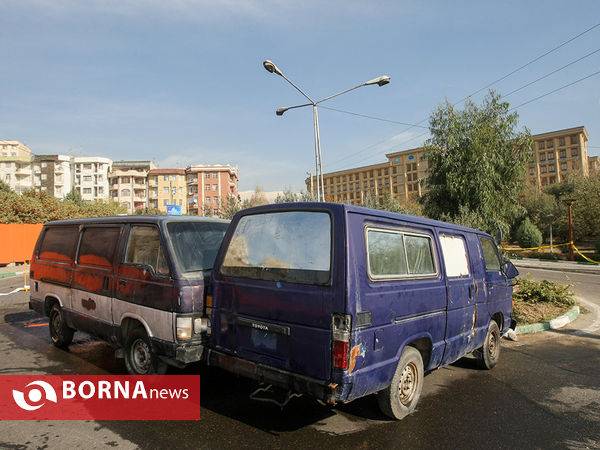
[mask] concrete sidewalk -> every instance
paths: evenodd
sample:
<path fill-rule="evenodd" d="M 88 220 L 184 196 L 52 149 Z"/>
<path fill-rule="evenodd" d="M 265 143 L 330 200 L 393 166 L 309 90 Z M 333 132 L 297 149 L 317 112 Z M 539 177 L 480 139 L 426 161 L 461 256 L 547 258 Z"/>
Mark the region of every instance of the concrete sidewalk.
<path fill-rule="evenodd" d="M 592 274 L 600 275 L 600 265 L 596 264 L 567 261 L 546 260 L 522 258 L 512 258 L 511 261 L 517 267 L 550 270 L 565 272 Z"/>

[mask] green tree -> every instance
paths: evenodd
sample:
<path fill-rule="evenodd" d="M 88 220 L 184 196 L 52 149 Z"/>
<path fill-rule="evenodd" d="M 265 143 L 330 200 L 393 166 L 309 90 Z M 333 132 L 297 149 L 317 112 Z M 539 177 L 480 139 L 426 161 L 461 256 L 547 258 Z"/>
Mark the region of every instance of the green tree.
<path fill-rule="evenodd" d="M 529 218 L 525 218 L 525 219 L 518 228 L 516 234 L 516 239 L 519 245 L 523 248 L 530 248 L 539 247 L 542 242 L 542 235 L 539 229 L 531 222 Z"/>
<path fill-rule="evenodd" d="M 291 187 L 287 187 L 281 194 L 278 194 L 274 202 L 277 203 L 285 203 L 298 202 L 299 200 L 299 195 L 294 192 Z"/>
<path fill-rule="evenodd" d="M 84 200 L 82 198 L 81 194 L 78 189 L 74 188 L 72 188 L 72 190 L 65 196 L 64 200 L 66 201 L 70 201 L 79 206 L 81 206 L 84 204 Z"/>
<path fill-rule="evenodd" d="M 1 179 L 0 182 L 0 192 L 10 192 L 12 191 L 9 185 L 3 181 Z"/>
<path fill-rule="evenodd" d="M 490 90 L 480 107 L 470 100 L 466 100 L 464 110 L 455 109 L 448 101 L 431 114 L 429 122 L 431 137 L 424 146 L 429 155 L 429 176 L 426 181 L 429 190 L 421 199 L 425 215 L 437 219 L 447 219 L 456 220 L 462 217 L 472 217 L 471 212 L 480 217 L 483 230 L 493 233 L 499 228 L 506 234 L 510 223 L 522 215 L 522 210 L 517 200 L 517 196 L 524 186 L 525 167 L 532 148 L 532 141 L 529 130 L 517 131 L 518 113 L 509 113 L 509 104 L 501 101 L 499 95 Z"/>

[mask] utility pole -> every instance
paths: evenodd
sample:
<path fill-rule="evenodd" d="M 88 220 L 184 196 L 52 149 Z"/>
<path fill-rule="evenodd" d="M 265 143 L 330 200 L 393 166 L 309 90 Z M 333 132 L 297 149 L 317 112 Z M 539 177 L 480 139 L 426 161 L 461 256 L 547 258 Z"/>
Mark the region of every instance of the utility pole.
<path fill-rule="evenodd" d="M 568 207 L 568 213 L 569 235 L 570 244 L 569 249 L 569 257 L 571 261 L 575 261 L 573 247 L 574 243 L 573 224 L 573 219 L 572 206 L 575 200 L 571 199 L 564 200 Z"/>

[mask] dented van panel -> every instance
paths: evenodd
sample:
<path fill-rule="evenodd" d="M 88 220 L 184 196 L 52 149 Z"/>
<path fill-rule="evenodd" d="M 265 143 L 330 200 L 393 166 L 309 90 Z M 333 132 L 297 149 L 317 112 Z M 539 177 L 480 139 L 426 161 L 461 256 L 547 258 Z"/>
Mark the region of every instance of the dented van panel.
<path fill-rule="evenodd" d="M 212 302 L 210 310 L 211 330 L 208 363 L 295 392 L 303 393 L 331 402 L 347 402 L 377 392 L 385 413 L 399 418 L 398 408 L 385 407 L 385 399 L 398 402 L 398 394 L 413 388 L 405 376 L 433 370 L 451 363 L 473 351 L 488 351 L 486 341 L 495 330 L 506 331 L 512 323 L 512 282 L 504 274 L 504 266 L 492 237 L 480 231 L 427 219 L 346 205 L 325 203 L 266 205 L 242 211 L 235 216 L 221 246 L 211 278 Z M 415 405 L 400 401 L 400 410 L 412 411 Z M 399 367 L 409 361 L 407 368 Z"/>

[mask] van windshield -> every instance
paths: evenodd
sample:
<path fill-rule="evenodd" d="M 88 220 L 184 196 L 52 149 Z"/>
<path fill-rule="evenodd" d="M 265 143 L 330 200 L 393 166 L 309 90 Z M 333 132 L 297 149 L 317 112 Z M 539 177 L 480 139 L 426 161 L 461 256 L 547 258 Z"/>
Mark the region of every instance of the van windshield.
<path fill-rule="evenodd" d="M 331 220 L 328 212 L 288 211 L 244 216 L 240 220 L 230 242 L 220 272 L 225 275 L 273 281 L 283 281 L 306 284 L 327 284 L 330 280 L 331 256 Z"/>
<path fill-rule="evenodd" d="M 184 274 L 195 272 L 212 270 L 217 253 L 229 223 L 217 222 L 203 222 L 191 221 L 189 222 L 171 222 L 167 223 L 167 229 L 180 272 Z"/>

